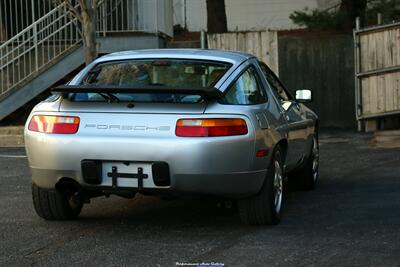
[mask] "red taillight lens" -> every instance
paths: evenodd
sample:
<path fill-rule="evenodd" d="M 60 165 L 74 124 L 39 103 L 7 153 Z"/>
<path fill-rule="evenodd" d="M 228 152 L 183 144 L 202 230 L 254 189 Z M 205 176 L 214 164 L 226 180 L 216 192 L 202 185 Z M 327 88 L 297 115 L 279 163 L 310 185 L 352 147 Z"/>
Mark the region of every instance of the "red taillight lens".
<path fill-rule="evenodd" d="M 183 137 L 208 137 L 225 136 L 244 135 L 248 133 L 247 124 L 243 119 L 225 119 L 219 118 L 217 119 L 181 119 L 177 121 L 176 130 L 176 136 Z"/>
<path fill-rule="evenodd" d="M 59 134 L 73 134 L 77 132 L 79 128 L 80 119 L 79 117 L 63 116 L 54 116 L 40 115 L 36 115 L 32 117 L 28 127 L 30 131 L 46 133 Z"/>

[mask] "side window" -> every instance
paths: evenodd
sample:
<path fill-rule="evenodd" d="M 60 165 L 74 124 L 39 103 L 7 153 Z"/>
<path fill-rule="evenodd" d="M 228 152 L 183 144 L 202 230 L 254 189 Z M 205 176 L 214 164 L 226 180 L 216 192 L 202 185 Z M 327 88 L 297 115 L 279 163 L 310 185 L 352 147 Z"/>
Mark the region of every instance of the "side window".
<path fill-rule="evenodd" d="M 290 97 L 280 82 L 276 77 L 265 65 L 265 64 L 260 62 L 260 66 L 263 73 L 266 79 L 270 85 L 273 92 L 278 98 L 281 102 L 290 101 Z"/>
<path fill-rule="evenodd" d="M 235 82 L 229 89 L 227 93 L 222 100 L 221 103 L 225 104 L 240 105 L 247 105 L 258 104 L 266 102 L 267 100 L 266 94 L 260 86 L 259 82 L 256 77 L 257 73 L 254 67 L 249 67 Z"/>

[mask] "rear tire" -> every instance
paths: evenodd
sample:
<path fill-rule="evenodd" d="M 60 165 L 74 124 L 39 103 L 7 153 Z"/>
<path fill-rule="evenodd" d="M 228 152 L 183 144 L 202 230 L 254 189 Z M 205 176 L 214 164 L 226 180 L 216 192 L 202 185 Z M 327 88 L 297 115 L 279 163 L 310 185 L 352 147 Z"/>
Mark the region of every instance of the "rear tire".
<path fill-rule="evenodd" d="M 268 169 L 264 184 L 260 192 L 255 196 L 245 199 L 239 200 L 238 203 L 239 213 L 242 221 L 247 224 L 252 225 L 275 225 L 280 222 L 283 208 L 283 178 L 284 178 L 282 154 L 279 146 L 272 157 L 272 161 Z"/>
<path fill-rule="evenodd" d="M 34 207 L 37 214 L 44 219 L 49 220 L 67 220 L 74 219 L 80 214 L 83 204 L 82 200 L 78 198 L 74 197 L 74 193 L 61 192 L 55 189 L 54 190 L 44 189 L 37 186 L 34 183 L 32 186 L 32 195 Z"/>
<path fill-rule="evenodd" d="M 307 159 L 302 168 L 296 171 L 292 174 L 290 174 L 289 180 L 291 184 L 295 189 L 304 190 L 315 190 L 319 177 L 319 148 L 318 135 L 316 132 L 313 137 L 313 142 L 311 148 L 310 156 Z"/>

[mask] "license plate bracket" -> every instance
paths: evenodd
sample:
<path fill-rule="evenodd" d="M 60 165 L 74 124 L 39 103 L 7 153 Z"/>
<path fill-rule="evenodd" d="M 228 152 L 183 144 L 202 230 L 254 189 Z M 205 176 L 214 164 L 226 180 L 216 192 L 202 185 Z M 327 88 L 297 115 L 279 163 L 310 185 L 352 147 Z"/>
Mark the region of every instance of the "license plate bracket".
<path fill-rule="evenodd" d="M 138 167 L 137 169 L 137 173 L 119 173 L 118 171 L 118 167 L 116 166 L 112 166 L 112 171 L 107 173 L 107 176 L 112 178 L 112 187 L 114 188 L 118 187 L 118 178 L 128 178 L 137 179 L 138 181 L 138 188 L 139 190 L 143 189 L 143 179 L 148 179 L 150 175 L 143 173 L 143 169 L 142 167 Z"/>
<path fill-rule="evenodd" d="M 151 188 L 155 187 L 153 180 L 152 167 L 151 163 L 130 162 L 102 161 L 102 173 L 103 179 L 102 186 L 110 186 L 114 188 L 138 188 L 140 191 L 144 188 Z"/>

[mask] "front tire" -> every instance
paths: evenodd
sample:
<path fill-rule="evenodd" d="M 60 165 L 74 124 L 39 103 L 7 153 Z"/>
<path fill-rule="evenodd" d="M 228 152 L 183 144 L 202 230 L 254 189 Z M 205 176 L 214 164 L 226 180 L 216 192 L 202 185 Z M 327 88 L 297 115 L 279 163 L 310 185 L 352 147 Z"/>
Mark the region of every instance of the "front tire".
<path fill-rule="evenodd" d="M 245 199 L 239 200 L 238 203 L 239 213 L 242 221 L 247 224 L 252 225 L 275 225 L 280 222 L 283 208 L 283 178 L 284 178 L 282 154 L 280 149 L 278 146 L 273 156 L 272 161 L 268 169 L 266 178 L 263 186 L 260 192 L 255 196 Z"/>
<path fill-rule="evenodd" d="M 76 197 L 73 193 L 61 192 L 56 189 L 50 190 L 41 188 L 33 184 L 32 187 L 32 195 L 34 207 L 37 214 L 44 219 L 49 220 L 67 220 L 74 219 L 80 214 L 83 204 L 82 200 Z"/>

